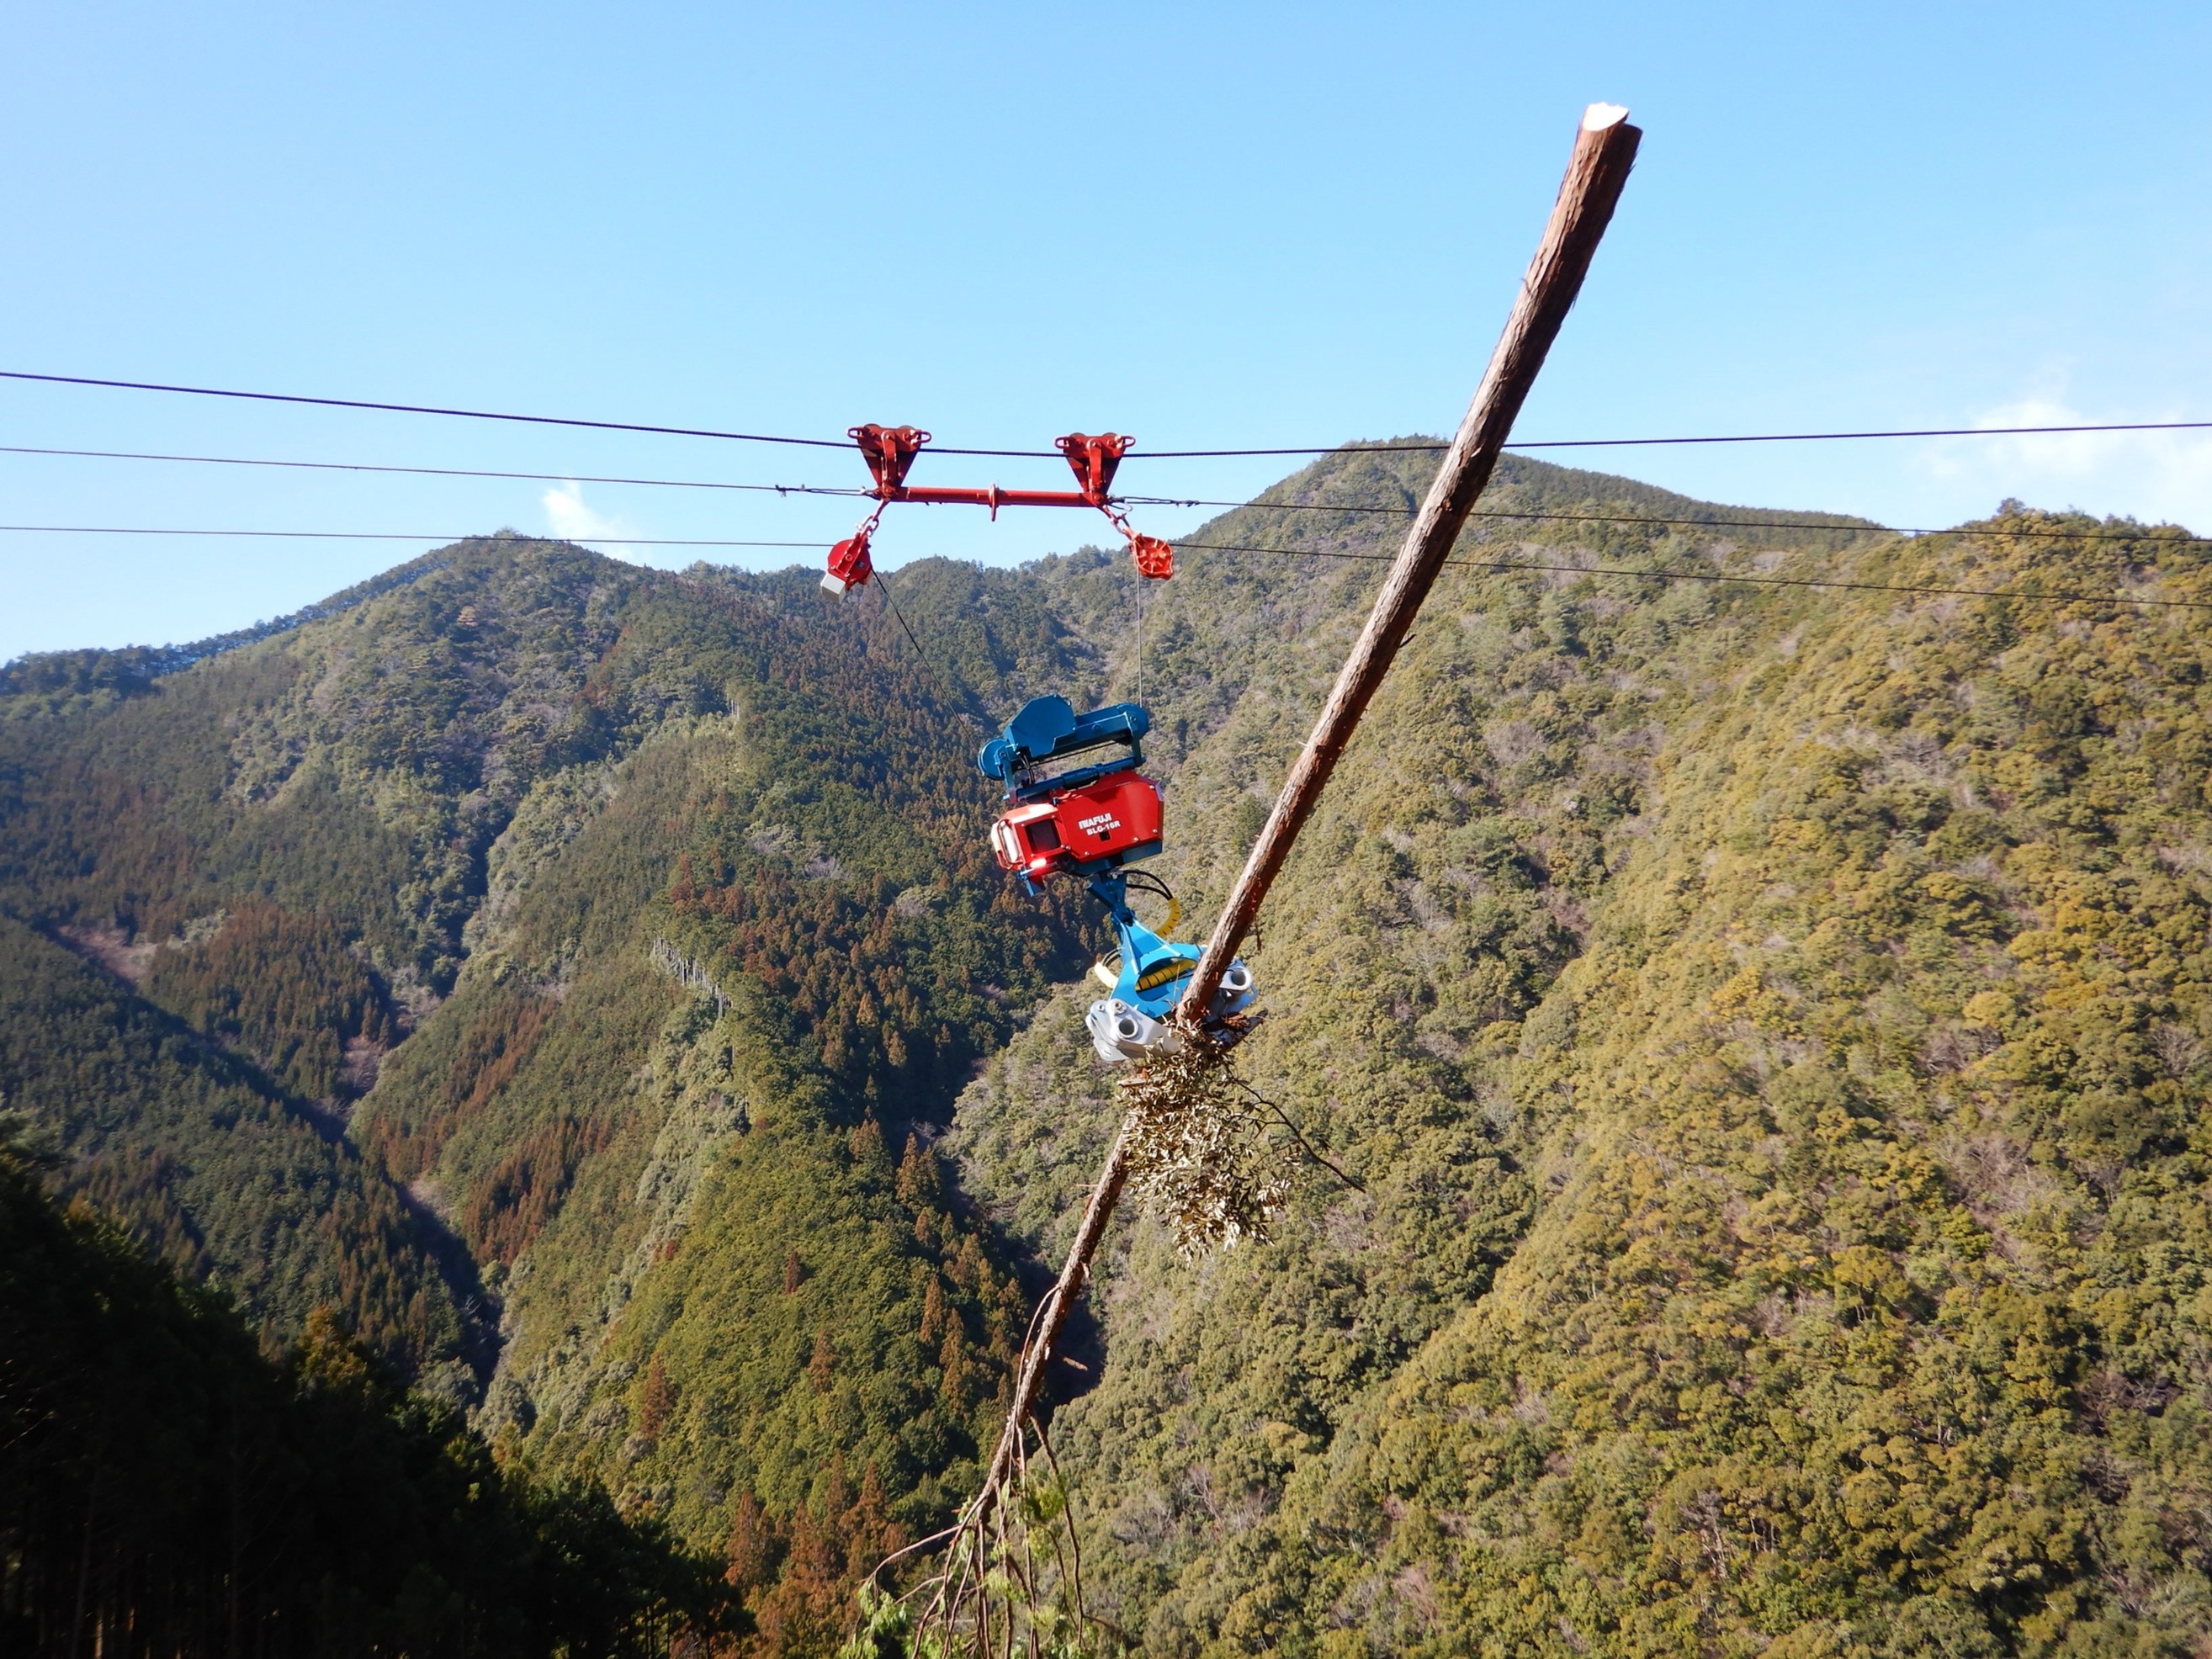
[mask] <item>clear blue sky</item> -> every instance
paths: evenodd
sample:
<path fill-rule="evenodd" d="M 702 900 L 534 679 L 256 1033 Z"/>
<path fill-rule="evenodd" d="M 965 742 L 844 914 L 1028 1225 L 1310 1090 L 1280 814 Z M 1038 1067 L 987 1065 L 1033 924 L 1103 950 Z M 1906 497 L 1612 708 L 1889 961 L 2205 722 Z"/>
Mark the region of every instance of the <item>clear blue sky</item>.
<path fill-rule="evenodd" d="M 1523 438 L 1986 422 L 2010 415 L 2104 420 L 2212 418 L 2212 149 L 2203 139 L 2212 8 L 2025 3 L 1998 6 L 13 6 L 0 55 L 1 368 L 836 436 L 859 420 L 920 422 L 949 443 L 1032 447 L 1067 429 L 1121 428 L 1158 447 L 1318 443 L 1450 428 L 1465 404 L 1548 205 L 1583 104 L 1626 102 L 1648 136 L 1622 211 L 1519 429 Z M 827 540 L 849 527 L 850 505 L 610 487 L 377 478 L 0 455 L 0 518 L 12 523 L 465 532 L 497 528 Z M 785 482 L 855 482 L 844 456 L 0 383 L 0 443 Z M 2212 526 L 2212 433 L 2193 438 L 1942 442 L 1619 453 L 1600 464 L 1706 496 L 1938 526 L 1986 512 L 2002 495 Z M 0 534 L 0 652 L 187 639 L 289 610 L 417 551 L 406 546 Z M 1009 562 L 1098 536 L 1073 514 L 896 512 L 878 556 L 943 553 Z M 1151 494 L 1248 495 L 1285 468 L 1240 462 L 1131 465 L 1123 487 Z M 1058 463 L 925 462 L 945 483 L 1051 481 Z"/>

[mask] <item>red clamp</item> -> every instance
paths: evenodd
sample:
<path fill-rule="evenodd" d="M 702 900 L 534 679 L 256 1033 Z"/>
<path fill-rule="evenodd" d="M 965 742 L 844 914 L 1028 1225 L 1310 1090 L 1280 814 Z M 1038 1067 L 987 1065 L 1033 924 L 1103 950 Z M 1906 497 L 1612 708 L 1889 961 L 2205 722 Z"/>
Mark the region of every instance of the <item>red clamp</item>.
<path fill-rule="evenodd" d="M 1076 433 L 1055 439 L 1055 445 L 1065 456 L 1075 475 L 1086 504 L 1103 508 L 1108 504 L 1111 483 L 1120 461 L 1134 441 L 1131 437 L 1112 433 L 1092 435 Z"/>
<path fill-rule="evenodd" d="M 875 479 L 877 497 L 886 502 L 895 498 L 921 450 L 933 434 L 911 426 L 891 428 L 872 423 L 848 428 L 848 435 L 856 441 Z"/>
<path fill-rule="evenodd" d="M 1112 501 L 1109 489 L 1118 465 L 1134 442 L 1130 435 L 1111 433 L 1092 435 L 1076 433 L 1054 440 L 1077 477 L 1083 501 L 1100 510 L 1128 540 L 1138 570 L 1142 577 L 1164 580 L 1172 575 L 1172 546 L 1166 541 L 1135 532 Z"/>

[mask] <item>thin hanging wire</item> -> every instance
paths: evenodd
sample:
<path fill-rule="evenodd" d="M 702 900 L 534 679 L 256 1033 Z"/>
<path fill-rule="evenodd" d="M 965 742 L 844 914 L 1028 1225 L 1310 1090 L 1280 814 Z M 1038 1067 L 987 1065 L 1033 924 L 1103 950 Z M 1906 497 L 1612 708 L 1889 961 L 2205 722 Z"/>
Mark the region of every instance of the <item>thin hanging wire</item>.
<path fill-rule="evenodd" d="M 1132 566 L 1136 585 L 1135 616 L 1136 619 L 1136 637 L 1135 647 L 1137 701 L 1141 706 L 1144 702 L 1145 598 L 1146 579 L 1140 572 L 1136 572 L 1133 561 Z"/>
<path fill-rule="evenodd" d="M 892 594 L 887 572 L 878 569 L 872 573 L 874 583 L 881 592 L 886 605 L 899 624 L 921 664 L 950 703 L 957 704 L 972 702 L 972 697 L 963 699 L 957 688 L 957 677 L 951 672 L 950 662 L 942 669 L 933 655 L 922 647 Z"/>

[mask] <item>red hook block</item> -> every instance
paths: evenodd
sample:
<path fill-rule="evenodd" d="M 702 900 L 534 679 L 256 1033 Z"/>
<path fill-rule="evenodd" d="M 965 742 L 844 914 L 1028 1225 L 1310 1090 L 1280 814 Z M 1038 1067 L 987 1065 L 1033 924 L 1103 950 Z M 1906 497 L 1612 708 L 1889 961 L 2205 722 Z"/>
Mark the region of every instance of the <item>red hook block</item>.
<path fill-rule="evenodd" d="M 1139 532 L 1130 532 L 1129 537 L 1133 559 L 1140 576 L 1164 580 L 1173 574 L 1173 546 L 1167 541 Z"/>

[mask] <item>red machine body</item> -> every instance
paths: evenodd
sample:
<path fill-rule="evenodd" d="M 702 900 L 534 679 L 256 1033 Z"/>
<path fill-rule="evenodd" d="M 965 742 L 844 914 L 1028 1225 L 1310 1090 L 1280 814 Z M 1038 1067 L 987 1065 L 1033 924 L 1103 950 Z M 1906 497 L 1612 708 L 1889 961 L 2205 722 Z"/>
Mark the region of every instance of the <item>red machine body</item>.
<path fill-rule="evenodd" d="M 1089 874 L 1124 860 L 1146 857 L 1159 850 L 1163 829 L 1162 799 L 1156 785 L 1133 769 L 1113 773 L 1065 792 L 1009 808 L 993 828 L 993 847 L 1001 866 L 1037 881 L 1057 873 Z"/>

